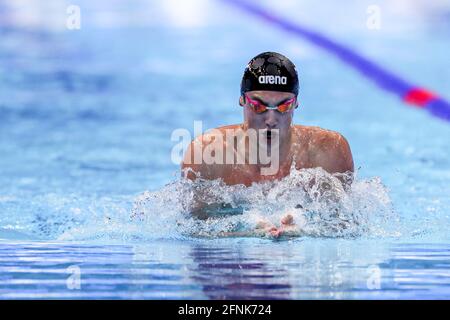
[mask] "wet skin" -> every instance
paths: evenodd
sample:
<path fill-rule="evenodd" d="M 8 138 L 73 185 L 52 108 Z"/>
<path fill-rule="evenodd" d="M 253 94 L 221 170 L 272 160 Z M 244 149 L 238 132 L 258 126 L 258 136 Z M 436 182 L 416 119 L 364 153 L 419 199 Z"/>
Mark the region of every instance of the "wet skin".
<path fill-rule="evenodd" d="M 354 165 L 351 151 L 347 140 L 339 133 L 317 127 L 298 125 L 293 125 L 292 120 L 295 108 L 285 113 L 281 113 L 276 110 L 269 110 L 260 114 L 256 113 L 249 106 L 248 100 L 240 97 L 239 104 L 243 107 L 244 119 L 242 124 L 229 125 L 217 128 L 214 134 L 204 134 L 192 141 L 186 153 L 181 167 L 184 176 L 194 181 L 198 176 L 204 179 L 212 180 L 221 178 L 228 185 L 242 184 L 249 186 L 255 182 L 278 180 L 289 175 L 293 162 L 297 170 L 308 168 L 315 168 L 320 167 L 330 173 L 345 173 L 354 171 Z M 274 133 L 278 131 L 279 145 L 279 168 L 276 173 L 269 175 L 262 174 L 260 169 L 269 166 L 260 163 L 254 164 L 208 164 L 204 162 L 197 164 L 193 163 L 195 149 L 202 150 L 212 144 L 222 144 L 216 147 L 235 149 L 235 145 L 230 146 L 225 137 L 227 129 L 240 129 L 245 131 L 249 129 L 272 131 L 272 137 L 266 139 L 270 150 L 271 142 L 274 138 Z M 271 91 L 250 91 L 246 94 L 252 99 L 260 100 L 267 105 L 274 106 L 295 96 L 291 93 Z M 223 139 L 214 139 L 216 134 L 223 134 Z M 281 222 L 281 227 L 276 229 L 282 229 L 285 224 Z M 294 221 L 290 221 L 288 225 L 293 225 Z M 271 232 L 276 235 L 277 231 Z"/>

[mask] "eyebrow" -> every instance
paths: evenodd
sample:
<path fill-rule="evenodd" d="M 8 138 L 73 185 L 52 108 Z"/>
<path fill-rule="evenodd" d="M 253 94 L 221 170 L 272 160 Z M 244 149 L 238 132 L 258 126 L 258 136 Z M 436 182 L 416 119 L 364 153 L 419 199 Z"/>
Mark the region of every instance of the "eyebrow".
<path fill-rule="evenodd" d="M 258 97 L 249 97 L 253 100 L 255 100 L 263 104 L 268 105 L 269 105 L 269 104 Z M 290 98 L 286 98 L 282 100 L 281 100 L 277 103 L 275 104 L 277 105 L 281 104 L 290 100 L 294 98 L 292 97 Z"/>

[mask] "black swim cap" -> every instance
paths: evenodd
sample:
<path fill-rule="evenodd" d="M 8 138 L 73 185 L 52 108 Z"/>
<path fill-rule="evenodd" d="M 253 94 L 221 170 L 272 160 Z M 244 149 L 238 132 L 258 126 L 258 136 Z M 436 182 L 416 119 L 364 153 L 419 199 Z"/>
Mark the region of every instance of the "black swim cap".
<path fill-rule="evenodd" d="M 297 96 L 299 84 L 298 81 L 298 75 L 295 66 L 287 57 L 275 52 L 264 52 L 253 58 L 248 64 L 244 72 L 241 84 L 241 95 L 248 91 L 258 90 L 271 91 L 291 92 Z"/>

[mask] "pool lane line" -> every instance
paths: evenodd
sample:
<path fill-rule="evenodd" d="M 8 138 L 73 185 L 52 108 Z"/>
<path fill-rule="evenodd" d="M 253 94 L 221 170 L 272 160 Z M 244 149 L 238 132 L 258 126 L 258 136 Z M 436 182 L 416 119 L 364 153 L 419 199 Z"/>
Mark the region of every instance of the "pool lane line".
<path fill-rule="evenodd" d="M 433 115 L 445 120 L 450 121 L 450 103 L 442 97 L 435 93 L 422 87 L 412 84 L 372 61 L 357 53 L 351 49 L 329 38 L 318 32 L 296 23 L 287 20 L 252 3 L 241 0 L 220 0 L 238 8 L 248 13 L 263 19 L 267 22 L 277 26 L 297 36 L 305 39 L 315 45 L 335 55 L 348 65 L 359 71 L 362 75 L 376 83 L 379 87 L 400 97 L 402 101 L 410 105 L 425 109 Z"/>

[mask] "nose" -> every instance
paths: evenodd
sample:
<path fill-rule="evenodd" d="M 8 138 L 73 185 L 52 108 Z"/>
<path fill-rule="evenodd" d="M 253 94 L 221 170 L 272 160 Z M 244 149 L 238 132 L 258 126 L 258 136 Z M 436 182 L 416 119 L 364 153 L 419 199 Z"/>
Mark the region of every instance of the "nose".
<path fill-rule="evenodd" d="M 268 110 L 266 113 L 265 124 L 268 129 L 274 129 L 277 127 L 278 121 L 276 112 L 278 111 L 274 110 Z"/>

